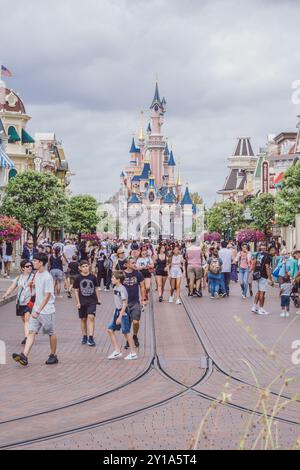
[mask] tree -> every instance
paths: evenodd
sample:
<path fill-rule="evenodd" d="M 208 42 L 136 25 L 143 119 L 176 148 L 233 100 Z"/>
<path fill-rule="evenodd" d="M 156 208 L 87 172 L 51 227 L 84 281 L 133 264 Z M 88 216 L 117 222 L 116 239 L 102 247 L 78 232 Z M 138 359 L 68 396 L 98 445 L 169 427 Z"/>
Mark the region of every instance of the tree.
<path fill-rule="evenodd" d="M 252 215 L 254 227 L 264 232 L 266 236 L 271 230 L 273 222 L 275 218 L 275 200 L 272 194 L 268 193 L 263 193 L 257 197 L 250 203 L 250 207 Z"/>
<path fill-rule="evenodd" d="M 275 200 L 275 210 L 278 215 L 277 220 L 279 224 L 283 226 L 294 225 L 295 221 L 295 216 L 300 213 L 300 163 L 298 160 L 297 163 L 289 168 L 285 174 L 282 183 L 282 190 L 277 193 Z"/>
<path fill-rule="evenodd" d="M 69 201 L 68 210 L 68 215 L 69 223 L 68 228 L 70 233 L 78 235 L 81 239 L 81 233 L 95 233 L 97 225 L 99 221 L 99 217 L 97 215 L 98 204 L 95 198 L 89 195 L 77 195 L 71 197 Z"/>
<path fill-rule="evenodd" d="M 190 193 L 191 198 L 194 205 L 198 205 L 198 204 L 202 205 L 203 204 L 203 200 L 201 196 L 200 196 L 198 192 L 192 192 L 194 193 Z"/>
<path fill-rule="evenodd" d="M 10 180 L 5 190 L 5 194 L 1 211 L 4 214 L 15 217 L 19 221 L 21 225 L 32 237 L 35 244 L 43 231 L 47 229 L 60 229 L 66 226 L 66 218 L 67 198 L 60 182 L 55 176 L 50 173 L 42 173 L 34 171 L 26 171 L 19 174 Z"/>
<path fill-rule="evenodd" d="M 217 232 L 225 234 L 227 233 L 231 235 L 229 236 L 233 238 L 236 231 L 243 226 L 244 222 L 244 208 L 242 204 L 236 202 L 230 201 L 224 201 L 219 203 L 215 203 L 211 209 L 207 211 L 205 215 L 206 223 L 206 227 L 209 232 Z"/>

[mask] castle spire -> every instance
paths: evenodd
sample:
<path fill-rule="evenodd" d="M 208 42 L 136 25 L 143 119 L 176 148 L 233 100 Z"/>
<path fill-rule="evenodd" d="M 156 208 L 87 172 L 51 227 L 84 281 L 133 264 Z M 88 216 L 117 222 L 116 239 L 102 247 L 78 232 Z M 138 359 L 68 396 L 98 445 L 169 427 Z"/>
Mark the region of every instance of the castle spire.
<path fill-rule="evenodd" d="M 144 126 L 143 120 L 143 116 L 144 112 L 145 111 L 141 110 L 140 127 L 139 136 L 139 140 L 142 141 L 145 139 L 144 131 L 143 124 Z"/>
<path fill-rule="evenodd" d="M 150 108 L 151 110 L 157 103 L 160 107 L 161 106 L 161 102 L 159 94 L 158 86 L 158 82 L 156 80 L 155 92 L 153 100 L 151 105 Z"/>

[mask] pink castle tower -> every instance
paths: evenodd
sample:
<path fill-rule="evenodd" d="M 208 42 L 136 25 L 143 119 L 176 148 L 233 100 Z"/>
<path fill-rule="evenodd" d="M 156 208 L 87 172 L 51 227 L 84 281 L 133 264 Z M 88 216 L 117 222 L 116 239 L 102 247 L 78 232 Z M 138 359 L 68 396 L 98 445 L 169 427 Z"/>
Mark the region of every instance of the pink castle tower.
<path fill-rule="evenodd" d="M 150 109 L 151 110 L 150 115 L 152 124 L 151 129 L 151 133 L 149 133 L 148 145 L 147 146 L 150 152 L 150 158 L 152 171 L 155 179 L 156 185 L 158 186 L 162 185 L 163 179 L 163 154 L 165 147 L 165 142 L 162 135 L 161 130 L 162 125 L 164 120 L 164 114 L 166 110 L 166 103 L 165 99 L 161 100 L 159 94 L 158 85 L 156 82 L 154 97 Z"/>

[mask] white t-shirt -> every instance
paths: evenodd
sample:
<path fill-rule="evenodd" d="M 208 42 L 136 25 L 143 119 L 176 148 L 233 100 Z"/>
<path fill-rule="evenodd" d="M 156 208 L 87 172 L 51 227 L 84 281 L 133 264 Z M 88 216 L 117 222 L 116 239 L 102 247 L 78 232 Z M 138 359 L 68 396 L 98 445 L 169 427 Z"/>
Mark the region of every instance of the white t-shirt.
<path fill-rule="evenodd" d="M 222 248 L 219 252 L 219 256 L 221 259 L 223 263 L 222 266 L 222 273 L 226 273 L 231 272 L 232 257 L 232 253 L 230 249 L 224 248 Z"/>
<path fill-rule="evenodd" d="M 75 245 L 66 245 L 64 248 L 63 253 L 68 263 L 70 263 L 72 260 L 72 258 L 75 254 L 76 256 L 77 249 Z"/>
<path fill-rule="evenodd" d="M 37 272 L 34 279 L 36 298 L 34 306 L 32 311 L 37 311 L 41 314 L 51 314 L 55 313 L 55 306 L 54 285 L 53 278 L 47 270 L 41 273 Z M 51 296 L 47 304 L 41 312 L 40 312 L 39 308 L 41 305 L 47 293 L 51 293 Z"/>

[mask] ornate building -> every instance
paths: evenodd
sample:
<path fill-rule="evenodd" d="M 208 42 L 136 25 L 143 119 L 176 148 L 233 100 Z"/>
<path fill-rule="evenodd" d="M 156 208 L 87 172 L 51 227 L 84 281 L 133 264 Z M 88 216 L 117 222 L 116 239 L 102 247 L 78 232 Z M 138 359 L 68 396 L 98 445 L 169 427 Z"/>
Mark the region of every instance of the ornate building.
<path fill-rule="evenodd" d="M 181 239 L 192 230 L 193 216 L 193 206 L 188 187 L 183 191 L 180 171 L 176 169 L 176 165 L 173 148 L 168 146 L 167 140 L 162 132 L 162 128 L 166 111 L 166 98 L 160 98 L 158 84 L 156 83 L 154 96 L 150 108 L 150 121 L 145 132 L 142 125 L 139 132 L 137 145 L 133 136 L 129 153 L 130 157 L 130 162 L 122 172 L 120 176 L 120 184 L 119 199 L 126 208 L 120 218 L 121 227 L 121 234 L 123 238 L 151 238 L 156 239 L 173 237 L 177 239 Z"/>
<path fill-rule="evenodd" d="M 217 192 L 223 196 L 223 200 L 244 201 L 247 196 L 253 194 L 254 184 L 254 174 L 257 162 L 257 158 L 254 154 L 249 137 L 240 137 L 234 153 L 228 159 L 228 165 L 230 172 L 225 181 L 223 188 Z"/>

